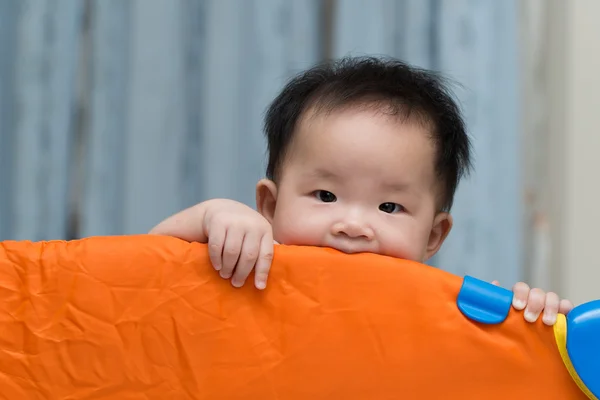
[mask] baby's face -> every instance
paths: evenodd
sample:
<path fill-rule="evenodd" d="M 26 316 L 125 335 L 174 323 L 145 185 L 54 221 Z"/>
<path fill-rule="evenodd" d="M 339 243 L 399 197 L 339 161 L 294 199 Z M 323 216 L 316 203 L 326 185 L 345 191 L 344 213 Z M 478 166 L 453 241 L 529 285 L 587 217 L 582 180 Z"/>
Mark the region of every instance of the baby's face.
<path fill-rule="evenodd" d="M 436 253 L 452 225 L 449 214 L 436 212 L 437 181 L 434 169 L 434 148 L 426 128 L 415 122 L 401 122 L 396 118 L 367 110 L 350 110 L 310 116 L 301 122 L 283 166 L 277 188 L 272 182 L 258 183 L 259 210 L 271 221 L 275 240 L 281 244 L 331 247 L 347 253 L 370 252 L 423 262 Z M 274 207 L 262 206 L 266 193 L 270 193 Z"/>

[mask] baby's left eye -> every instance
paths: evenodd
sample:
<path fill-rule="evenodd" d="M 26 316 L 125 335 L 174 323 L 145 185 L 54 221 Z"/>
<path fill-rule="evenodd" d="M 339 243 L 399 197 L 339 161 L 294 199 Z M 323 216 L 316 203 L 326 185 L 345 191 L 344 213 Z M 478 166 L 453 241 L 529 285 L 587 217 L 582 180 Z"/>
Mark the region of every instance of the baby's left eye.
<path fill-rule="evenodd" d="M 388 203 L 383 203 L 379 206 L 379 210 L 380 210 L 387 213 L 393 213 L 405 211 L 403 206 L 396 203 L 386 202 Z"/>

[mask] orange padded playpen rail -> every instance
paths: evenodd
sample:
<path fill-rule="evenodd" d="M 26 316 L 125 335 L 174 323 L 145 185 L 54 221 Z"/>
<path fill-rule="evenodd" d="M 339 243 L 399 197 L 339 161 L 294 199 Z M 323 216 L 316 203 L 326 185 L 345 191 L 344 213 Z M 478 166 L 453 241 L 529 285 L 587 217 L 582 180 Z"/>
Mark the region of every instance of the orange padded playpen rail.
<path fill-rule="evenodd" d="M 258 292 L 251 284 L 236 290 L 211 267 L 205 245 L 165 237 L 145 236 L 97 237 L 68 242 L 4 242 L 0 243 L 0 398 L 13 399 L 287 399 L 488 399 L 587 399 L 569 374 L 559 352 L 552 327 L 525 322 L 521 313 L 512 309 L 504 323 L 488 325 L 468 320 L 458 309 L 455 302 L 463 281 L 460 277 L 420 264 L 370 254 L 346 255 L 329 249 L 277 246 L 267 290 Z"/>

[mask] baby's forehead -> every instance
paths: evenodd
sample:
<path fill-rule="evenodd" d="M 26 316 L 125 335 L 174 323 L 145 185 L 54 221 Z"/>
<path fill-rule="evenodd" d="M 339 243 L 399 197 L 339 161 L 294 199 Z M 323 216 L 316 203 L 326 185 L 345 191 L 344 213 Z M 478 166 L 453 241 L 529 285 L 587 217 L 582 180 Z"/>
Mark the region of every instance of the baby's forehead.
<path fill-rule="evenodd" d="M 322 111 L 311 109 L 301 115 L 295 128 L 289 144 L 290 149 L 296 144 L 303 144 L 326 140 L 343 143 L 351 139 L 351 134 L 357 134 L 369 140 L 376 140 L 380 141 L 392 139 L 396 142 L 410 142 L 412 147 L 424 147 L 428 149 L 434 148 L 432 124 L 418 116 L 402 116 L 383 111 L 378 108 L 346 107 L 338 109 Z M 394 135 L 386 137 L 381 136 L 391 131 Z M 419 140 L 414 140 L 416 132 Z M 339 133 L 345 133 L 349 136 L 347 137 Z"/>
<path fill-rule="evenodd" d="M 362 115 L 376 119 L 387 118 L 397 123 L 418 123 L 422 124 L 429 129 L 433 124 L 429 115 L 418 107 L 404 103 L 387 99 L 372 99 L 368 98 L 360 98 L 345 102 L 329 102 L 324 99 L 320 99 L 319 102 L 309 103 L 299 116 L 297 125 L 308 124 L 315 121 L 342 116 Z"/>
<path fill-rule="evenodd" d="M 282 167 L 286 168 L 292 166 L 297 169 L 306 170 L 321 177 L 335 170 L 338 175 L 366 172 L 366 174 L 404 176 L 408 174 L 420 176 L 424 178 L 432 175 L 435 153 L 434 146 L 426 129 L 420 124 L 408 121 L 402 122 L 384 115 L 364 111 L 330 114 L 314 118 L 299 127 L 287 153 L 288 162 L 284 162 Z"/>

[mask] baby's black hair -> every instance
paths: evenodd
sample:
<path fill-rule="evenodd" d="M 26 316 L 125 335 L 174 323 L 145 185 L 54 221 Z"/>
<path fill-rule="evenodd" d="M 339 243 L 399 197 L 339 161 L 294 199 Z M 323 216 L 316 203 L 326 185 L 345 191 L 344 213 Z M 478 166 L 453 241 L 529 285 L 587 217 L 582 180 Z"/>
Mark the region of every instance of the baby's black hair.
<path fill-rule="evenodd" d="M 266 172 L 267 178 L 277 181 L 280 169 L 301 117 L 310 109 L 317 111 L 334 111 L 346 107 L 356 106 L 374 108 L 383 112 L 390 112 L 403 118 L 417 118 L 431 130 L 431 136 L 436 148 L 435 170 L 442 185 L 440 210 L 447 211 L 451 209 L 456 189 L 460 180 L 471 169 L 470 142 L 460 110 L 441 76 L 432 72 L 410 66 L 401 61 L 388 58 L 362 57 L 351 57 L 320 64 L 294 77 L 274 100 L 267 111 L 265 121 L 265 132 L 268 144 L 268 163 Z"/>

